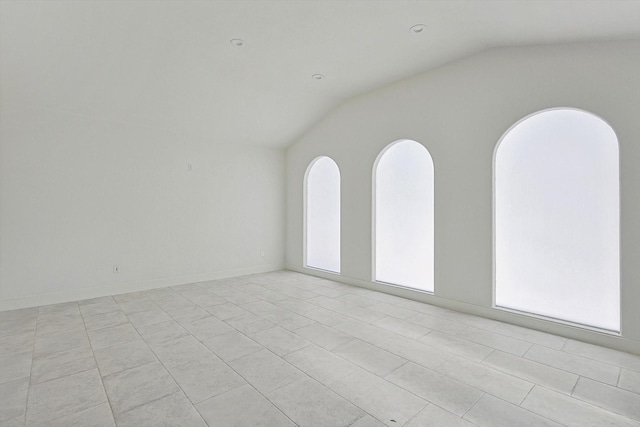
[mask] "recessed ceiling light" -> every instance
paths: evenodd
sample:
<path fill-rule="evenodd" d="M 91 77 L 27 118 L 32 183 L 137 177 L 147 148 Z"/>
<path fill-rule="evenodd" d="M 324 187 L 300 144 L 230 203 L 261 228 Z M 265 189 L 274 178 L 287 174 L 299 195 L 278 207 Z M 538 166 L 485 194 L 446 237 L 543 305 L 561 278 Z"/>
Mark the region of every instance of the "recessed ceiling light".
<path fill-rule="evenodd" d="M 233 39 L 229 41 L 231 44 L 238 47 L 242 47 L 245 43 L 243 40 L 239 39 Z"/>
<path fill-rule="evenodd" d="M 314 74 L 313 73 L 312 78 L 316 80 L 320 80 L 324 79 L 324 75 L 320 74 Z"/>
<path fill-rule="evenodd" d="M 418 34 L 422 33 L 426 29 L 426 25 L 422 24 L 416 24 L 410 28 L 410 31 L 414 34 Z"/>

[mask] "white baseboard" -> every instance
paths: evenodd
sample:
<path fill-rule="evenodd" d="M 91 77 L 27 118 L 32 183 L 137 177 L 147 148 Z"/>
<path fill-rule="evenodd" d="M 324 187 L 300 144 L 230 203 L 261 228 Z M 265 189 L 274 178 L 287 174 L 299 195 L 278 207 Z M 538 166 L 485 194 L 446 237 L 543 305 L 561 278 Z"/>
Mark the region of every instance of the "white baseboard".
<path fill-rule="evenodd" d="M 147 281 L 72 290 L 34 295 L 10 299 L 0 300 L 0 311 L 2 311 L 46 305 L 120 294 L 173 286 L 184 284 L 201 282 L 239 276 L 269 272 L 284 269 L 283 265 L 275 264 L 271 265 L 262 265 L 203 273 L 153 279 Z"/>
<path fill-rule="evenodd" d="M 461 312 L 508 323 L 557 335 L 618 350 L 640 355 L 640 342 L 626 338 L 623 336 L 576 325 L 553 321 L 553 320 L 490 307 L 485 307 L 443 298 L 427 293 L 406 288 L 353 278 L 323 271 L 290 265 L 286 265 L 285 269 L 309 275 L 364 288 L 405 298 Z"/>

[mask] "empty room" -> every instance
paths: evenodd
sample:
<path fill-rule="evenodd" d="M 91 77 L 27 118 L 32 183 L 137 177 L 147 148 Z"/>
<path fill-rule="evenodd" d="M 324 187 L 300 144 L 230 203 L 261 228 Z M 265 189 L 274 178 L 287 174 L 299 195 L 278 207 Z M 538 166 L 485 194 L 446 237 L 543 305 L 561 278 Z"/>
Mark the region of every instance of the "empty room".
<path fill-rule="evenodd" d="M 640 0 L 0 0 L 0 427 L 258 427 L 591 427 L 640 425 Z"/>

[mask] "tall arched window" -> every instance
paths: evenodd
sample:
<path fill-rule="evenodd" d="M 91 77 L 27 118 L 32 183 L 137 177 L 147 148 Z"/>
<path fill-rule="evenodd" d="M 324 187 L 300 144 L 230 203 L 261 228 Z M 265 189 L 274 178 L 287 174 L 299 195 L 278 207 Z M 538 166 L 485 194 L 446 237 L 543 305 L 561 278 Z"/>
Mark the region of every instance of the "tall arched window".
<path fill-rule="evenodd" d="M 433 292 L 434 288 L 434 170 L 431 156 L 424 146 L 412 140 L 401 140 L 387 146 L 379 155 L 374 167 L 374 279 L 378 281 Z"/>
<path fill-rule="evenodd" d="M 330 157 L 322 156 L 312 161 L 307 170 L 305 178 L 305 228 L 306 232 L 305 241 L 305 266 L 340 273 L 340 173 L 337 165 Z"/>
<path fill-rule="evenodd" d="M 496 149 L 494 164 L 495 218 L 495 305 L 614 331 L 620 330 L 619 215 L 619 167 L 617 138 L 612 128 L 600 118 L 587 112 L 573 109 L 553 109 L 537 113 L 520 121 L 505 134 Z"/>

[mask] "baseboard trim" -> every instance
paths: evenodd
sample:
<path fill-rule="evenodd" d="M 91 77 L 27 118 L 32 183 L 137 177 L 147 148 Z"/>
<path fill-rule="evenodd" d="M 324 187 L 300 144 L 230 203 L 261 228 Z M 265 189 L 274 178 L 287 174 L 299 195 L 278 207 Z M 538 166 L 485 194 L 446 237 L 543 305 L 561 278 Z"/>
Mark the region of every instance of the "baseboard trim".
<path fill-rule="evenodd" d="M 640 355 L 640 342 L 617 335 L 563 323 L 555 322 L 549 319 L 534 317 L 518 313 L 490 307 L 485 307 L 439 297 L 429 293 L 409 289 L 345 276 L 286 264 L 285 269 L 346 284 L 360 287 L 408 299 L 490 319 L 504 322 L 561 336 L 626 352 Z"/>
<path fill-rule="evenodd" d="M 122 284 L 72 290 L 34 295 L 10 299 L 0 300 L 0 312 L 2 311 L 60 303 L 133 292 L 141 291 L 178 285 L 208 281 L 252 274 L 257 274 L 280 270 L 285 267 L 280 264 L 254 266 L 177 276 L 159 278 L 143 281 Z"/>

